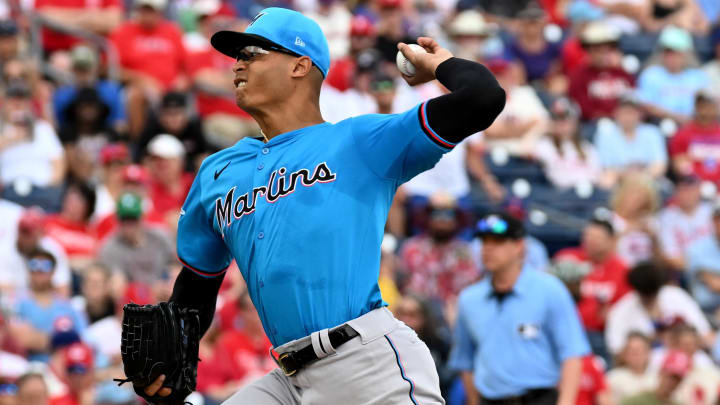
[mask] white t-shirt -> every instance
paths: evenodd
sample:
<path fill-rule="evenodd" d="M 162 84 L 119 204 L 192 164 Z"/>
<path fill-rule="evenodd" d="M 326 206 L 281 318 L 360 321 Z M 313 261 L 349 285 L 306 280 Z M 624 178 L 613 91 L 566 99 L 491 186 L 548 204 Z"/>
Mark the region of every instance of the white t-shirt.
<path fill-rule="evenodd" d="M 304 14 L 318 23 L 327 40 L 331 60 L 341 58 L 347 55 L 350 45 L 350 34 L 349 29 L 352 17 L 352 15 L 345 6 L 339 3 L 335 3 L 331 8 L 327 14 L 321 14 L 317 12 L 317 9 Z"/>
<path fill-rule="evenodd" d="M 96 188 L 96 203 L 94 212 L 92 218 L 96 220 L 105 218 L 106 216 L 115 212 L 116 208 L 116 201 L 110 193 L 108 189 L 105 184 L 99 184 Z"/>
<path fill-rule="evenodd" d="M 458 198 L 466 196 L 470 193 L 470 181 L 466 164 L 466 158 L 470 143 L 477 140 L 480 136 L 476 134 L 465 139 L 452 150 L 444 155 L 433 168 L 419 174 L 403 185 L 403 189 L 410 195 L 428 197 L 440 191 L 444 191 Z"/>
<path fill-rule="evenodd" d="M 83 335 L 83 340 L 100 353 L 110 358 L 120 355 L 120 345 L 116 344 L 121 340 L 122 329 L 121 322 L 113 316 L 108 316 L 89 325 Z"/>
<path fill-rule="evenodd" d="M 18 251 L 14 240 L 11 245 L 0 247 L 2 254 L 0 257 L 0 285 L 13 286 L 19 292 L 28 288 L 28 275 L 25 258 Z M 64 287 L 70 285 L 71 273 L 67 256 L 62 246 L 50 237 L 44 236 L 39 240 L 39 247 L 47 251 L 53 255 L 56 261 L 55 272 L 52 279 L 54 287 Z"/>
<path fill-rule="evenodd" d="M 513 121 L 523 124 L 535 120 L 547 124 L 549 115 L 533 88 L 526 85 L 515 87 L 508 92 L 505 107 L 494 122 Z M 545 125 L 538 125 L 521 136 L 510 138 L 491 138 L 485 137 L 485 143 L 488 149 L 499 147 L 506 149 L 512 155 L 528 155 L 532 153 L 535 144 L 545 130 Z"/>
<path fill-rule="evenodd" d="M 620 404 L 624 399 L 643 392 L 652 390 L 656 387 L 658 379 L 658 375 L 648 367 L 644 374 L 639 375 L 632 372 L 626 368 L 623 367 L 610 370 L 607 374 L 607 382 L 616 404 Z"/>
<path fill-rule="evenodd" d="M 559 148 L 563 151 L 561 156 L 552 140 L 548 137 L 543 137 L 538 142 L 535 149 L 535 158 L 541 162 L 545 170 L 546 176 L 556 187 L 565 188 L 573 187 L 578 184 L 585 182 L 596 183 L 600 176 L 601 172 L 601 167 L 598 155 L 593 146 L 587 142 L 582 142 L 581 147 L 585 155 L 585 159 L 581 158 L 574 143 L 568 140 L 561 143 Z"/>
<path fill-rule="evenodd" d="M 31 140 L 14 144 L 9 146 L 0 152 L 0 179 L 3 185 L 10 184 L 19 179 L 26 179 L 36 186 L 44 187 L 49 185 L 53 175 L 52 162 L 63 157 L 63 148 L 52 126 L 47 121 L 37 120 L 34 126 L 33 135 Z"/>
<path fill-rule="evenodd" d="M 626 264 L 631 267 L 642 261 L 651 260 L 653 253 L 653 239 L 651 235 L 646 232 L 639 230 L 628 230 L 628 224 L 626 220 L 617 214 L 614 214 L 612 220 L 613 227 L 618 236 L 616 244 L 616 249 L 617 253 Z M 657 226 L 653 217 L 649 224 L 651 231 L 656 232 Z"/>
<path fill-rule="evenodd" d="M 685 253 L 688 246 L 693 242 L 708 235 L 712 232 L 712 208 L 710 204 L 706 203 L 701 203 L 691 214 L 687 214 L 676 206 L 670 205 L 659 212 L 657 220 L 658 224 L 658 233 L 660 246 L 664 254 L 669 257 L 685 257 Z"/>
<path fill-rule="evenodd" d="M 632 291 L 612 306 L 608 314 L 605 335 L 606 344 L 611 353 L 617 353 L 624 347 L 628 334 L 633 331 L 638 331 L 649 336 L 655 336 L 655 328 L 652 320 L 643 306 L 637 293 Z M 702 337 L 710 333 L 710 325 L 698 305 L 686 291 L 676 286 L 667 285 L 662 287 L 658 294 L 657 301 L 662 318 L 670 320 L 674 318 L 681 318 L 687 323 L 695 328 Z"/>

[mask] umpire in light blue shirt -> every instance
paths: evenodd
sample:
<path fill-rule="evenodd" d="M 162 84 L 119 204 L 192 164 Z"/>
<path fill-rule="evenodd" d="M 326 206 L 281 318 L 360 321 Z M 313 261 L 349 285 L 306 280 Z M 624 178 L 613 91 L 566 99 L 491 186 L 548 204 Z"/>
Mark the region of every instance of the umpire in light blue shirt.
<path fill-rule="evenodd" d="M 575 306 L 570 294 L 560 280 L 549 274 L 524 266 L 525 231 L 521 222 L 506 214 L 488 214 L 477 223 L 476 233 L 483 241 L 483 264 L 488 274 L 483 280 L 466 288 L 460 295 L 458 301 L 458 314 L 454 330 L 453 347 L 450 357 L 450 366 L 460 372 L 467 395 L 467 405 L 507 404 L 574 405 L 580 381 L 582 357 L 591 352 Z"/>

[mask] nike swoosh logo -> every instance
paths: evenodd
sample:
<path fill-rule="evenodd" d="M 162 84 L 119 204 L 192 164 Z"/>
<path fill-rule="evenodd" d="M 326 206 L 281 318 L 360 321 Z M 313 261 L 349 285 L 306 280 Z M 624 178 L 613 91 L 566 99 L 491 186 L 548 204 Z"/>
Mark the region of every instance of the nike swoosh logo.
<path fill-rule="evenodd" d="M 229 165 L 231 163 L 230 161 L 219 171 L 216 170 L 214 174 L 214 180 L 217 180 L 218 178 L 222 173 Z"/>

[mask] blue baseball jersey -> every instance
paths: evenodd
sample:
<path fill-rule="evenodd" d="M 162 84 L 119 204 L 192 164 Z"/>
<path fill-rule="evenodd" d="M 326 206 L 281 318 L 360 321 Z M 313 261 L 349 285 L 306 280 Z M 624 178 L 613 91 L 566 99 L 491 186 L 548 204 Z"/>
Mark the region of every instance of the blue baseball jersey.
<path fill-rule="evenodd" d="M 402 114 L 358 116 L 335 124 L 323 123 L 278 135 L 266 143 L 259 139 L 247 138 L 205 159 L 185 201 L 178 226 L 177 243 L 178 256 L 184 265 L 203 277 L 222 275 L 234 257 L 244 278 L 267 335 L 276 347 L 319 330 L 339 325 L 384 305 L 378 285 L 381 243 L 388 211 L 397 187 L 417 174 L 432 167 L 454 144 L 444 140 L 429 127 L 424 103 Z"/>

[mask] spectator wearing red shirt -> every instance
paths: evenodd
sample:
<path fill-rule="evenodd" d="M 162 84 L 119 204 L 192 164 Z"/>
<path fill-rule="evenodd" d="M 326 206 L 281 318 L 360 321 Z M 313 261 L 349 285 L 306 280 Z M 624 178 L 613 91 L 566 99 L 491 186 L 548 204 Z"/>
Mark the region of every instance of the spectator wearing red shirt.
<path fill-rule="evenodd" d="M 615 27 L 601 22 L 592 22 L 581 32 L 580 39 L 588 54 L 587 62 L 573 71 L 570 76 L 569 95 L 580 105 L 583 120 L 591 120 L 611 116 L 621 96 L 627 93 L 635 84 L 635 79 L 620 66 L 622 54 L 619 50 L 618 45 L 621 33 Z"/>
<path fill-rule="evenodd" d="M 276 368 L 276 364 L 269 355 L 272 345 L 265 335 L 262 325 L 248 293 L 244 292 L 238 300 L 240 319 L 242 324 L 241 329 L 222 333 L 217 342 L 215 350 L 210 359 L 199 364 L 198 377 L 198 391 L 204 393 L 221 402 L 228 397 L 238 389 Z"/>
<path fill-rule="evenodd" d="M 587 263 L 590 267 L 590 272 L 581 280 L 577 306 L 594 353 L 607 359 L 608 357 L 604 342 L 604 331 L 607 313 L 611 305 L 618 301 L 630 288 L 626 279 L 628 268 L 615 252 L 615 238 L 612 225 L 606 220 L 596 218 L 591 220 L 584 229 L 580 247 L 563 249 L 556 254 L 555 260 L 571 260 L 583 263 Z"/>
<path fill-rule="evenodd" d="M 209 38 L 215 33 L 221 30 L 235 30 L 239 24 L 233 9 L 219 1 L 196 2 L 195 10 L 197 17 L 197 28 L 198 32 L 186 35 L 185 42 L 187 53 L 187 67 L 191 82 L 197 88 L 196 95 L 196 105 L 199 116 L 203 119 L 204 127 L 218 146 L 228 146 L 235 143 L 238 139 L 251 134 L 257 133 L 257 126 L 245 111 L 237 107 L 234 94 L 228 87 L 235 77 L 233 70 L 234 60 L 214 50 L 210 44 Z"/>
<path fill-rule="evenodd" d="M 89 222 L 95 209 L 96 197 L 95 191 L 85 183 L 71 183 L 66 189 L 60 213 L 47 217 L 45 226 L 46 235 L 52 238 L 64 248 L 69 260 L 71 268 L 83 268 L 93 260 L 97 246 L 97 240 Z"/>
<path fill-rule="evenodd" d="M 171 89 L 178 90 L 185 90 L 188 84 L 185 75 L 185 50 L 180 29 L 174 22 L 166 20 L 163 15 L 167 0 L 135 0 L 136 7 L 134 19 L 119 26 L 111 35 L 111 39 L 119 56 L 121 68 L 121 78 L 128 83 L 127 94 L 127 106 L 129 131 L 131 136 L 138 136 L 142 130 L 146 117 L 146 112 L 150 103 L 156 103 L 163 93 Z"/>
<path fill-rule="evenodd" d="M 693 119 L 680 129 L 671 139 L 669 145 L 673 168 L 678 173 L 684 175 L 693 174 L 704 180 L 709 180 L 720 186 L 720 114 L 717 102 L 710 96 L 700 92 L 695 96 L 695 109 Z"/>
<path fill-rule="evenodd" d="M 166 219 L 168 225 L 176 224 L 182 206 L 192 183 L 194 176 L 190 173 L 184 171 L 185 148 L 179 140 L 172 135 L 162 134 L 152 139 L 148 145 L 148 170 L 150 174 L 149 183 L 149 195 L 155 211 Z"/>
<path fill-rule="evenodd" d="M 123 21 L 123 0 L 35 0 L 34 5 L 36 11 L 42 16 L 53 22 L 76 29 L 80 29 L 100 35 L 107 35 Z M 42 33 L 42 44 L 47 54 L 60 50 L 68 50 L 81 41 L 79 38 L 64 34 L 45 28 Z"/>
<path fill-rule="evenodd" d="M 589 355 L 582 358 L 582 370 L 580 378 L 580 384 L 575 404 L 578 405 L 610 405 L 614 404 L 611 393 L 608 386 L 605 378 L 603 361 L 594 355 Z"/>
<path fill-rule="evenodd" d="M 407 279 L 406 290 L 417 294 L 435 303 L 447 304 L 453 302 L 461 290 L 478 279 L 479 273 L 476 264 L 473 260 L 469 243 L 455 236 L 459 230 L 460 212 L 454 198 L 446 194 L 436 194 L 431 197 L 428 207 L 429 217 L 427 231 L 406 241 L 401 252 L 402 267 L 406 273 Z"/>

